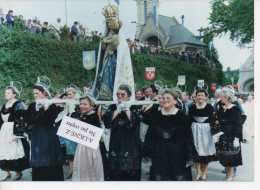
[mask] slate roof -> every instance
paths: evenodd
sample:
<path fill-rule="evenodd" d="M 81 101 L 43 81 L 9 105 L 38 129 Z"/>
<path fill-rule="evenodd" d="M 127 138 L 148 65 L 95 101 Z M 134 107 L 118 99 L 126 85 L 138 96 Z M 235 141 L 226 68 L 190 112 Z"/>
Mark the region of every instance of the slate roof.
<path fill-rule="evenodd" d="M 199 45 L 205 45 L 204 43 L 194 37 L 193 33 L 188 30 L 184 25 L 178 23 L 178 22 L 175 17 L 169 17 L 161 15 L 159 15 L 158 23 L 162 30 L 165 31 L 166 35 L 170 37 L 170 38 L 167 43 L 166 46 L 174 45 L 182 43 L 187 43 Z"/>
<path fill-rule="evenodd" d="M 175 17 L 169 17 L 161 15 L 159 15 L 158 18 L 158 24 L 161 29 L 163 29 L 163 31 L 165 31 L 168 37 L 168 34 L 170 34 L 171 26 L 177 25 L 179 24 L 177 20 L 176 21 Z"/>
<path fill-rule="evenodd" d="M 199 45 L 205 45 L 204 43 L 197 39 L 195 37 L 186 27 L 181 24 L 178 25 L 169 27 L 171 28 L 171 35 L 169 40 L 167 44 L 168 45 L 173 45 L 181 43 L 187 43 Z"/>

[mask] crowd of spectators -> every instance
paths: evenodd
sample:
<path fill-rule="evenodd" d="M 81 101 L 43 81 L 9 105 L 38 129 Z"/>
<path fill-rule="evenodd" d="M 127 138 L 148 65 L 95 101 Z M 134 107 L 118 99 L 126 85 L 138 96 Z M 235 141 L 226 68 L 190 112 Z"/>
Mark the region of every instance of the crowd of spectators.
<path fill-rule="evenodd" d="M 243 102 L 246 102 L 248 100 L 248 96 L 250 96 L 251 95 L 254 99 L 254 92 L 253 91 L 251 92 L 236 92 L 236 96 L 238 99 L 242 99 Z"/>
<path fill-rule="evenodd" d="M 127 41 L 131 54 L 140 53 L 148 53 L 153 56 L 153 55 L 158 54 L 162 50 L 161 46 L 156 46 L 152 44 L 150 44 L 146 41 L 137 40 L 137 39 L 132 40 L 128 38 Z"/>
<path fill-rule="evenodd" d="M 0 14 L 0 26 L 5 25 L 7 25 L 5 26 L 9 29 L 12 29 L 14 25 L 15 18 L 13 14 L 13 11 L 11 10 L 10 9 L 6 15 L 5 17 L 4 15 L 1 11 Z"/>
<path fill-rule="evenodd" d="M 62 28 L 59 23 L 55 25 L 52 25 L 47 22 L 43 22 L 42 26 L 40 22 L 37 18 L 32 21 L 31 23 L 31 19 L 28 19 L 26 25 L 25 24 L 26 29 L 32 32 L 37 34 L 38 33 L 48 37 L 60 40 L 61 38 Z M 67 34 L 67 39 L 74 41 L 90 41 L 94 38 L 98 36 L 99 38 L 100 34 L 98 31 L 91 31 L 89 34 L 88 32 L 86 27 L 85 27 L 77 21 L 74 22 L 74 23 Z"/>
<path fill-rule="evenodd" d="M 137 39 L 132 40 L 128 38 L 127 41 L 131 54 L 148 54 L 152 56 L 157 55 L 164 55 L 192 64 L 197 64 L 206 66 L 210 67 L 214 69 L 215 65 L 205 57 L 199 53 L 194 52 L 190 51 L 179 51 L 167 49 L 162 49 L 162 47 L 158 45 L 150 44 L 146 41 L 137 40 Z M 59 21 L 54 25 L 50 24 L 46 21 L 42 23 L 38 18 L 24 20 L 21 15 L 19 18 L 22 18 L 24 25 L 24 29 L 32 33 L 39 34 L 51 38 L 61 40 L 62 28 Z M 88 29 L 81 24 L 76 20 L 66 34 L 66 38 L 73 41 L 91 41 L 94 39 L 100 39 L 103 35 L 97 31 L 93 31 L 89 32 Z M 11 29 L 14 27 L 15 17 L 10 9 L 4 18 L 4 14 L 0 14 L 0 25 L 6 25 L 7 29 Z"/>
<path fill-rule="evenodd" d="M 150 44 L 146 41 L 137 40 L 137 39 L 132 40 L 128 38 L 127 40 L 128 44 L 131 54 L 148 54 L 152 56 L 153 56 L 156 54 L 162 55 L 166 55 L 182 61 L 185 62 L 192 64 L 197 64 L 207 66 L 214 68 L 214 66 L 205 56 L 201 55 L 202 54 L 198 52 L 186 51 L 179 51 L 167 49 L 162 49 L 162 47 L 161 46 L 157 46 L 153 44 Z"/>
<path fill-rule="evenodd" d="M 100 39 L 102 35 L 102 33 L 100 33 L 97 31 L 93 31 L 89 32 L 87 28 L 80 24 L 79 22 L 75 21 L 70 30 L 69 37 L 72 41 L 91 41 L 96 39 Z"/>
<path fill-rule="evenodd" d="M 14 25 L 17 20 L 18 19 L 22 20 L 23 27 L 22 28 L 27 31 L 36 34 L 40 34 L 47 37 L 55 39 L 61 40 L 62 30 L 63 27 L 66 27 L 60 25 L 60 19 L 57 19 L 57 23 L 53 24 L 50 24 L 50 23 L 46 21 L 42 22 L 36 17 L 32 19 L 24 19 L 21 15 L 17 17 L 17 16 L 12 15 L 15 13 L 11 10 L 9 10 L 7 14 L 0 13 L 0 26 L 5 26 L 9 29 L 13 29 Z M 89 32 L 88 29 L 81 24 L 77 21 L 75 21 L 71 28 L 67 28 L 67 32 L 66 36 L 68 40 L 69 39 L 73 41 L 90 41 L 97 38 L 100 38 L 102 34 L 97 31 L 93 31 Z"/>
<path fill-rule="evenodd" d="M 185 62 L 192 64 L 197 64 L 206 66 L 210 66 L 210 64 L 209 60 L 205 56 L 201 55 L 202 54 L 198 52 L 186 51 L 178 51 L 180 52 L 173 50 L 166 50 L 161 52 L 165 55 L 166 55 L 170 56 Z"/>
<path fill-rule="evenodd" d="M 60 35 L 61 33 L 59 24 L 54 25 L 50 24 L 46 21 L 42 23 L 41 22 L 36 16 L 34 19 L 27 19 L 27 21 L 25 23 L 25 29 L 30 32 L 36 34 L 42 34 L 44 36 L 49 37 L 51 38 L 60 40 Z"/>

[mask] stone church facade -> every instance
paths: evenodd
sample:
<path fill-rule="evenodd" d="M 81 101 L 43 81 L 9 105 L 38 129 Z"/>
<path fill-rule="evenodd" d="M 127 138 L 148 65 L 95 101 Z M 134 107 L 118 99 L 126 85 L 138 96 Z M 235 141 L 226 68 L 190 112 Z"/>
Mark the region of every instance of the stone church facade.
<path fill-rule="evenodd" d="M 159 6 L 159 0 L 136 0 L 137 4 L 137 13 L 136 34 L 135 38 L 143 41 L 147 41 L 151 44 L 157 46 L 159 45 L 164 48 L 169 49 L 176 51 L 190 51 L 204 55 L 207 48 L 205 44 L 195 37 L 195 35 L 185 27 L 181 22 L 181 25 L 175 17 L 170 17 L 159 15 L 157 10 Z"/>
<path fill-rule="evenodd" d="M 240 68 L 239 72 L 239 76 L 238 85 L 239 91 L 245 92 L 249 92 L 254 91 L 254 53 L 252 50 L 251 54 L 245 62 Z"/>

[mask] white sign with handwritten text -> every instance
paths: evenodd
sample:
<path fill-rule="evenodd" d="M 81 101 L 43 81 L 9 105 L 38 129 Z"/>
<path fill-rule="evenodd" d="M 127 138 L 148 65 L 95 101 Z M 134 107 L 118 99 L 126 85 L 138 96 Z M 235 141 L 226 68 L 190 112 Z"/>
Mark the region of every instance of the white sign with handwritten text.
<path fill-rule="evenodd" d="M 57 134 L 58 135 L 78 143 L 89 147 L 95 149 L 97 149 L 101 137 L 103 132 L 103 129 L 97 127 L 81 121 L 75 119 L 67 116 L 64 116 L 58 131 Z"/>

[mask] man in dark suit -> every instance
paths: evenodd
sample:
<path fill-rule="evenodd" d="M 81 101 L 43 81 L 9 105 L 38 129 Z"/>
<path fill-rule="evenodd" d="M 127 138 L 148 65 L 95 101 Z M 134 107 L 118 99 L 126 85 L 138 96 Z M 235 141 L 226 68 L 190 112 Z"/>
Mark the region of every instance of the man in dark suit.
<path fill-rule="evenodd" d="M 150 100 L 150 98 L 152 94 L 152 90 L 150 86 L 147 86 L 143 88 L 143 92 L 144 96 L 142 99 L 139 100 Z"/>

